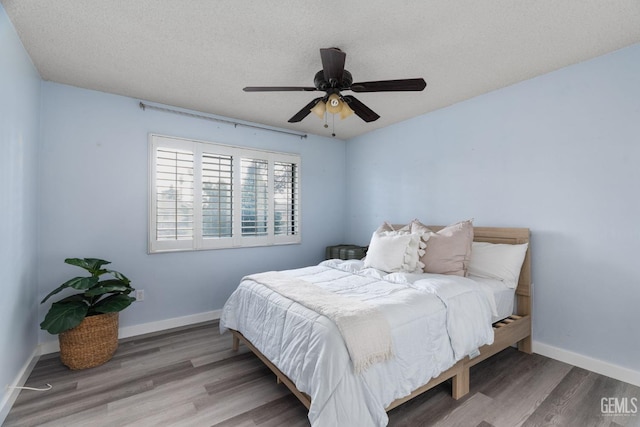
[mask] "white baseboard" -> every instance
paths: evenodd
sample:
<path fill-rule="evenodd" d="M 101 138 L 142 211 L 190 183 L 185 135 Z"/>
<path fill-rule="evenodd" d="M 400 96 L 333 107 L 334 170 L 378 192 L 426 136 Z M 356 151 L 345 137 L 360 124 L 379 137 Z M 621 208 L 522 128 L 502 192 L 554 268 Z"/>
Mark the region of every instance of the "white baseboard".
<path fill-rule="evenodd" d="M 25 383 L 39 359 L 38 349 L 36 348 L 21 370 L 19 372 L 14 382 L 6 387 L 4 391 L 4 394 L 0 403 L 0 425 L 2 425 L 20 392 L 21 391 L 15 387 L 22 387 Z"/>
<path fill-rule="evenodd" d="M 213 320 L 220 318 L 221 310 L 215 310 L 206 312 L 152 322 L 124 327 L 120 328 L 119 333 L 119 338 L 126 338 L 165 330 Z M 59 352 L 59 343 L 57 339 L 50 341 L 39 343 L 39 354 L 41 355 Z"/>
<path fill-rule="evenodd" d="M 20 390 L 12 387 L 22 387 L 25 383 L 32 371 L 41 355 L 52 353 L 59 351 L 59 344 L 57 340 L 53 341 L 48 341 L 39 344 L 18 374 L 13 384 L 6 388 L 0 404 L 0 425 L 3 423 L 10 410 L 18 396 Z M 213 320 L 220 318 L 221 310 L 212 311 L 168 319 L 120 328 L 119 333 L 119 338 L 124 338 L 141 335 Z"/>
<path fill-rule="evenodd" d="M 533 352 L 559 361 L 563 362 L 600 374 L 640 387 L 640 372 L 604 361 L 539 342 L 533 340 Z"/>
<path fill-rule="evenodd" d="M 141 335 L 194 324 L 219 319 L 223 310 L 215 310 L 212 311 L 168 319 L 120 328 L 119 334 L 119 338 L 124 338 Z"/>
<path fill-rule="evenodd" d="M 616 365 L 610 363 L 536 341 L 533 341 L 533 352 L 566 363 L 604 375 L 640 387 L 640 372 Z M 125 327 L 120 329 L 119 338 L 124 338 L 151 333 L 213 320 L 220 318 L 221 310 L 212 311 Z M 11 387 L 18 387 L 23 386 L 38 360 L 40 355 L 52 353 L 59 351 L 59 345 L 57 340 L 39 344 L 30 358 L 19 373 Z M 0 405 L 0 424 L 3 423 L 19 393 L 18 389 L 6 389 Z"/>

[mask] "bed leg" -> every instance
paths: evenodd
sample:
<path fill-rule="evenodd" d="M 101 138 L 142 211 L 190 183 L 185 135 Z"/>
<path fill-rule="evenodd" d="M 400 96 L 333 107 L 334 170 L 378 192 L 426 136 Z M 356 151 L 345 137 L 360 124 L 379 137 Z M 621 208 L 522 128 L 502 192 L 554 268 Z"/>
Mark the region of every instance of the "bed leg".
<path fill-rule="evenodd" d="M 463 367 L 461 371 L 456 375 L 452 379 L 452 397 L 457 400 L 469 393 L 469 382 L 470 378 L 469 367 Z"/>
<path fill-rule="evenodd" d="M 239 349 L 239 338 L 234 334 L 232 337 L 232 350 L 234 351 L 238 351 Z"/>
<path fill-rule="evenodd" d="M 530 335 L 517 343 L 519 351 L 524 352 L 528 354 L 532 354 L 532 336 Z"/>

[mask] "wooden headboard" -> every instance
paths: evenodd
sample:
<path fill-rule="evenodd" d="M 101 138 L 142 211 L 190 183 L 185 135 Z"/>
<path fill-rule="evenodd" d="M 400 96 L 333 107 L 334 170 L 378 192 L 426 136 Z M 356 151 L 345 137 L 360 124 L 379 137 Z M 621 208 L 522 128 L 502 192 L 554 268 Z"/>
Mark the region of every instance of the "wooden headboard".
<path fill-rule="evenodd" d="M 474 241 L 494 243 L 515 244 L 529 244 L 521 270 L 518 285 L 516 290 L 517 300 L 517 315 L 530 315 L 532 308 L 531 255 L 530 240 L 530 232 L 528 228 L 479 227 L 474 227 Z M 434 231 L 438 231 L 445 226 L 427 226 Z"/>

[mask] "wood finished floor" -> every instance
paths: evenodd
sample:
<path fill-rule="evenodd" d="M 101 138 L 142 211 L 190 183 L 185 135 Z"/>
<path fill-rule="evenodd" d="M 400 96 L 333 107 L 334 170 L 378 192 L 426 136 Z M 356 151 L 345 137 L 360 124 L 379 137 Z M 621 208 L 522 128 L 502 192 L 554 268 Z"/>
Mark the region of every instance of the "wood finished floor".
<path fill-rule="evenodd" d="M 244 347 L 237 353 L 231 352 L 231 335 L 220 336 L 217 321 L 123 340 L 114 358 L 103 366 L 81 371 L 70 371 L 60 363 L 57 354 L 41 357 L 28 380 L 26 386 L 37 387 L 50 383 L 54 388 L 46 392 L 22 390 L 3 426 L 189 426 L 242 427 L 308 426 L 305 407 L 281 384 L 276 384 L 274 375 Z M 471 393 L 457 402 L 450 397 L 450 384 L 445 383 L 391 411 L 389 426 L 458 426 L 471 427 L 558 426 L 640 426 L 640 414 L 628 416 L 607 416 L 601 414 L 601 397 L 638 398 L 640 407 L 640 388 L 538 355 L 527 355 L 510 348 L 471 369 Z"/>

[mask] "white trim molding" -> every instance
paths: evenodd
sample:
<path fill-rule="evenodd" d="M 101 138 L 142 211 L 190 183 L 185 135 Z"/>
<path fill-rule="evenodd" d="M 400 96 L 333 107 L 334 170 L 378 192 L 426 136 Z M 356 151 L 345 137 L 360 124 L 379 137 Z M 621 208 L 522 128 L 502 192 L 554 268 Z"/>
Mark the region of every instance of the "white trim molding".
<path fill-rule="evenodd" d="M 152 322 L 136 325 L 121 327 L 119 331 L 119 339 L 151 333 L 194 324 L 215 320 L 220 318 L 222 310 L 215 310 L 206 312 Z M 57 339 L 54 341 L 48 341 L 39 344 L 39 354 L 41 355 L 59 352 L 59 344 Z"/>
<path fill-rule="evenodd" d="M 23 387 L 41 355 L 59 352 L 59 344 L 57 339 L 54 341 L 41 342 L 35 349 L 33 353 L 18 374 L 14 382 L 6 388 L 0 404 L 0 424 L 3 423 L 18 396 L 20 390 L 15 387 Z M 119 338 L 126 338 L 190 325 L 215 320 L 220 318 L 222 310 L 214 310 L 212 311 L 168 319 L 120 328 L 119 333 Z"/>
<path fill-rule="evenodd" d="M 159 135 L 151 133 L 149 137 L 148 253 L 245 247 L 268 246 L 301 243 L 301 220 L 301 158 L 300 154 L 268 151 L 258 149 Z"/>
<path fill-rule="evenodd" d="M 640 372 L 624 367 L 567 350 L 549 345 L 538 341 L 533 341 L 533 352 L 562 362 L 566 363 L 631 384 L 640 387 Z"/>
<path fill-rule="evenodd" d="M 28 378 L 39 359 L 38 347 L 36 348 L 16 377 L 12 384 L 8 385 L 5 389 L 0 404 L 0 425 L 3 424 L 20 392 L 18 388 L 24 386 Z"/>

